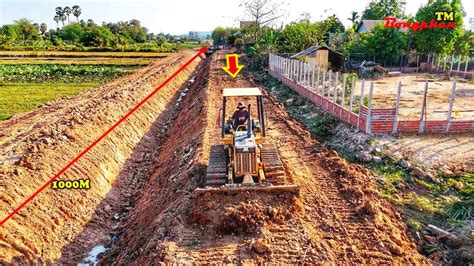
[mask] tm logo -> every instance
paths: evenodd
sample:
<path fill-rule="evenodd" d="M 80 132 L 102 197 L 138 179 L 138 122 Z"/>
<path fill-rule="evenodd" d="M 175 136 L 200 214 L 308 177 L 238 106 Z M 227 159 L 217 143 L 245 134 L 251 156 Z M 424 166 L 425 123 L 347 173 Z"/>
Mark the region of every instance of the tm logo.
<path fill-rule="evenodd" d="M 448 11 L 450 12 L 444 11 L 437 11 L 436 13 L 435 11 L 436 21 L 454 21 L 454 11 Z"/>

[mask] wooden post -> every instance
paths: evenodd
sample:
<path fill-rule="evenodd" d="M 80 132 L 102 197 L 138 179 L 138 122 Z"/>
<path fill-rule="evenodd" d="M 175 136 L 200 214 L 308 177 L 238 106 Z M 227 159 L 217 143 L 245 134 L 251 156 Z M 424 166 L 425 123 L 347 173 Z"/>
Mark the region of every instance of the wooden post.
<path fill-rule="evenodd" d="M 419 134 L 424 133 L 425 129 L 426 113 L 426 102 L 428 87 L 428 81 L 425 81 L 425 85 L 423 97 L 421 114 L 420 118 L 419 129 Z"/>
<path fill-rule="evenodd" d="M 313 90 L 316 90 L 316 87 L 314 86 L 315 82 L 315 70 L 316 72 L 315 67 L 313 64 L 312 71 L 312 80 L 311 85 L 312 83 L 311 88 L 312 86 Z"/>
<path fill-rule="evenodd" d="M 338 84 L 339 72 L 336 72 L 335 80 L 334 91 L 334 103 L 337 103 L 338 95 L 338 87 L 337 89 Z"/>
<path fill-rule="evenodd" d="M 394 122 L 392 132 L 392 134 L 396 134 L 398 131 L 398 116 L 400 104 L 401 88 L 401 79 L 398 83 L 396 101 L 395 111 Z"/>
<path fill-rule="evenodd" d="M 370 86 L 368 98 L 368 104 L 367 108 L 368 108 L 367 112 L 366 123 L 366 127 L 365 131 L 367 134 L 371 134 L 371 119 L 372 103 L 372 99 L 374 86 L 374 82 L 372 81 L 371 80 Z"/>
<path fill-rule="evenodd" d="M 449 132 L 451 126 L 452 114 L 452 110 L 454 102 L 456 95 L 456 82 L 455 79 L 452 83 L 452 88 L 450 97 L 449 102 L 448 115 L 447 120 L 447 124 L 446 133 L 450 133 Z"/>
<path fill-rule="evenodd" d="M 353 110 L 354 91 L 355 81 L 355 77 L 353 77 L 352 79 L 351 86 L 350 95 L 349 110 L 351 114 Z M 349 123 L 350 121 L 350 114 L 349 116 Z"/>
<path fill-rule="evenodd" d="M 361 92 L 360 96 L 359 105 L 359 109 L 357 123 L 357 130 L 361 129 L 360 128 L 360 120 L 361 112 L 363 101 L 365 85 L 365 79 L 363 79 L 362 82 Z"/>
<path fill-rule="evenodd" d="M 342 110 L 345 106 L 345 94 L 347 78 L 347 74 L 344 74 L 343 79 L 343 83 L 342 92 L 341 107 L 339 116 L 342 120 Z"/>

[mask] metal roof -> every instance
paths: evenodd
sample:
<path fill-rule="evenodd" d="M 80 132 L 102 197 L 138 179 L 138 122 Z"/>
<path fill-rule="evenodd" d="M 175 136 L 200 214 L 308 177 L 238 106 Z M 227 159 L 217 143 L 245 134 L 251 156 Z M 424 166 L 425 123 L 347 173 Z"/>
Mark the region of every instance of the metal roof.
<path fill-rule="evenodd" d="M 311 46 L 308 48 L 291 56 L 290 55 L 290 59 L 297 59 L 303 56 L 306 56 L 320 49 L 326 49 L 334 53 L 344 56 L 343 54 L 336 51 L 326 46 L 321 46 L 315 45 L 317 46 Z"/>
<path fill-rule="evenodd" d="M 262 96 L 262 94 L 259 88 L 257 87 L 253 87 L 249 88 L 224 88 L 223 95 L 224 97 L 228 97 L 247 96 Z"/>

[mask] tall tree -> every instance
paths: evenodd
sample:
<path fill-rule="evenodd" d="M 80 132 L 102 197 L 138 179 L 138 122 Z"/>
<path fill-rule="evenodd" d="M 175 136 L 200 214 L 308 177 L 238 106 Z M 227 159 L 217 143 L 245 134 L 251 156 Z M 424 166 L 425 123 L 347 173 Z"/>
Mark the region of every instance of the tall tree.
<path fill-rule="evenodd" d="M 439 1 L 430 0 L 427 4 L 421 7 L 416 14 L 415 18 L 417 22 L 425 21 L 429 24 L 432 19 L 436 19 L 435 12 L 440 10 L 447 11 L 454 11 L 454 19 L 457 25 L 455 29 L 449 28 L 439 28 L 427 29 L 413 32 L 413 42 L 415 49 L 419 52 L 426 53 L 447 54 L 453 52 L 454 45 L 459 37 L 463 35 L 463 12 L 461 12 L 461 5 L 460 0 L 453 0 Z"/>
<path fill-rule="evenodd" d="M 79 16 L 81 15 L 82 11 L 80 7 L 81 6 L 75 5 L 72 7 L 72 11 L 73 15 L 76 17 L 77 23 L 79 20 Z"/>
<path fill-rule="evenodd" d="M 47 25 L 45 23 L 41 23 L 39 29 L 41 34 L 44 35 L 45 35 L 45 34 L 47 31 Z"/>
<path fill-rule="evenodd" d="M 72 12 L 71 8 L 67 6 L 63 9 L 65 15 L 66 15 L 68 23 L 70 22 L 69 19 L 69 17 Z"/>
<path fill-rule="evenodd" d="M 358 13 L 359 12 L 353 11 L 352 11 L 350 19 L 349 17 L 348 20 L 352 22 L 352 24 L 354 24 L 358 21 L 360 17 Z"/>
<path fill-rule="evenodd" d="M 59 15 L 55 15 L 54 18 L 54 20 L 57 24 L 57 28 L 59 28 L 60 15 L 59 17 Z"/>
<path fill-rule="evenodd" d="M 370 53 L 375 55 L 379 58 L 386 64 L 387 59 L 395 55 L 400 55 L 406 50 L 407 46 L 407 38 L 405 33 L 395 28 L 385 28 L 383 24 L 379 24 L 374 27 L 371 34 L 367 35 L 366 44 L 367 49 Z"/>
<path fill-rule="evenodd" d="M 59 21 L 63 22 L 62 23 L 64 28 L 65 14 L 65 13 L 62 7 L 56 7 L 55 11 L 57 16 L 59 17 Z"/>
<path fill-rule="evenodd" d="M 262 27 L 264 27 L 270 24 L 283 16 L 285 13 L 283 9 L 283 2 L 275 2 L 272 0 L 247 0 L 240 5 L 244 8 L 246 14 L 253 23 L 252 25 L 255 29 L 255 39 L 254 41 L 258 40 L 259 33 Z"/>
<path fill-rule="evenodd" d="M 16 20 L 15 23 L 21 42 L 22 41 L 25 43 L 36 38 L 38 34 L 38 28 L 33 25 L 28 19 L 24 18 L 18 20 Z"/>
<path fill-rule="evenodd" d="M 405 4 L 406 4 L 404 0 L 380 0 L 376 1 L 371 1 L 369 4 L 363 12 L 362 19 L 367 20 L 382 20 L 387 17 L 405 18 L 404 10 Z"/>

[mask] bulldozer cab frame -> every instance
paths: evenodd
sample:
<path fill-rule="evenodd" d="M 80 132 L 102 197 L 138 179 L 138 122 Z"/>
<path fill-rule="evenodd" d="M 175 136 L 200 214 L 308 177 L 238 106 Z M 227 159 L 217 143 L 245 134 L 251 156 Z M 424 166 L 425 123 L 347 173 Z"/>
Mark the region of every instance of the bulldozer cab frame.
<path fill-rule="evenodd" d="M 254 96 L 256 97 L 258 121 L 260 122 L 260 131 L 261 135 L 260 137 L 264 139 L 266 135 L 265 130 L 265 117 L 264 115 L 262 94 L 259 88 L 255 87 L 249 88 L 224 88 L 223 93 L 223 102 L 221 128 L 221 136 L 224 140 L 226 136 L 225 128 L 226 122 L 226 110 L 227 98 L 232 97 L 245 97 Z M 249 122 L 251 119 L 251 114 L 249 108 Z"/>

